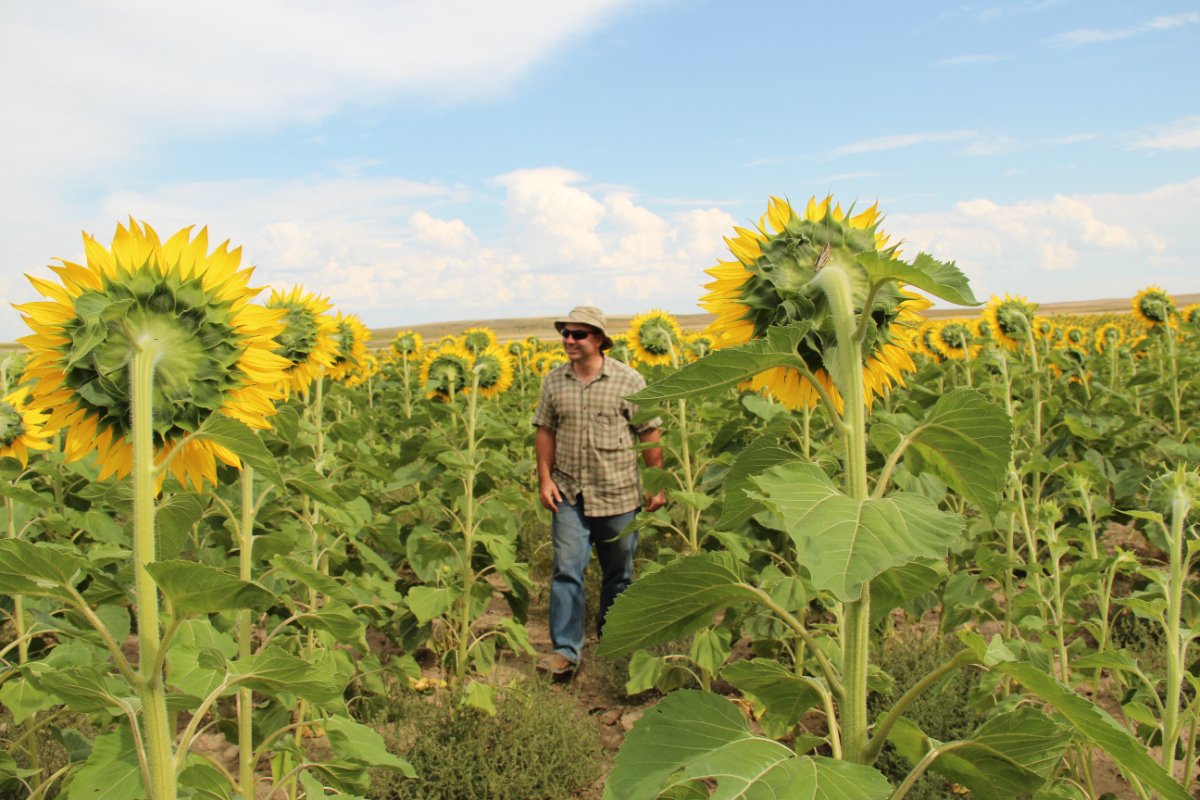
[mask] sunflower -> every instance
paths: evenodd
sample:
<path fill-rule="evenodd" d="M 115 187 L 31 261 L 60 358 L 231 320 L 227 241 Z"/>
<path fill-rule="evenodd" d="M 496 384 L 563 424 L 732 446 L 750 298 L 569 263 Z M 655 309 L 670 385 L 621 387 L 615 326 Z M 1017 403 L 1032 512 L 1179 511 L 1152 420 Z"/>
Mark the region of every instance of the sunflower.
<path fill-rule="evenodd" d="M 514 376 L 514 367 L 512 358 L 505 348 L 494 345 L 475 357 L 473 368 L 476 375 L 479 396 L 488 399 L 496 398 L 512 387 Z"/>
<path fill-rule="evenodd" d="M 625 334 L 612 336 L 613 346 L 606 352 L 606 356 L 614 358 L 624 363 L 629 363 L 632 357 L 629 340 Z"/>
<path fill-rule="evenodd" d="M 391 344 L 391 348 L 397 355 L 411 359 L 418 357 L 423 349 L 424 345 L 423 339 L 420 334 L 410 330 L 407 330 L 400 333 L 396 336 Z"/>
<path fill-rule="evenodd" d="M 956 319 L 936 322 L 929 337 L 929 344 L 943 356 L 950 359 L 974 359 L 979 353 L 980 345 L 975 342 L 975 336 L 971 325 L 967 321 Z"/>
<path fill-rule="evenodd" d="M 1086 352 L 1087 343 L 1089 338 L 1086 329 L 1078 325 L 1068 325 L 1064 330 L 1064 341 L 1067 346 L 1074 347 Z"/>
<path fill-rule="evenodd" d="M 1176 307 L 1172 297 L 1157 286 L 1150 286 L 1138 293 L 1131 301 L 1133 315 L 1147 328 L 1152 329 L 1166 325 L 1170 322 L 1171 316 L 1176 313 Z"/>
<path fill-rule="evenodd" d="M 505 349 L 509 355 L 519 361 L 528 358 L 530 352 L 527 343 L 521 340 L 512 340 L 505 345 Z"/>
<path fill-rule="evenodd" d="M 21 386 L 0 399 L 0 458 L 9 457 L 16 458 L 24 468 L 28 464 L 29 450 L 47 450 L 52 447 L 48 440 L 52 433 L 46 429 L 46 422 L 50 412 L 30 408 L 28 401 L 30 389 L 26 386 Z"/>
<path fill-rule="evenodd" d="M 934 342 L 938 324 L 937 320 L 925 320 L 916 330 L 913 342 L 915 351 L 921 353 L 936 362 L 942 362 L 945 358 Z"/>
<path fill-rule="evenodd" d="M 683 334 L 675 318 L 667 312 L 659 310 L 652 310 L 633 317 L 627 337 L 627 341 L 633 356 L 638 362 L 651 366 L 670 365 L 682 346 Z"/>
<path fill-rule="evenodd" d="M 420 377 L 421 383 L 425 388 L 427 400 L 449 401 L 453 396 L 469 390 L 471 383 L 471 371 L 475 360 L 470 352 L 460 345 L 453 344 L 427 350 L 422 363 Z"/>
<path fill-rule="evenodd" d="M 291 362 L 275 353 L 286 310 L 249 305 L 261 289 L 247 288 L 253 269 L 238 270 L 241 248 L 228 249 L 228 241 L 209 254 L 206 228 L 191 239 L 191 228 L 182 229 L 162 244 L 151 226 L 130 220 L 129 227 L 118 226 L 109 250 L 84 233 L 87 266 L 64 262 L 51 268 L 63 283 L 29 277 L 35 288 L 49 300 L 16 306 L 35 334 L 20 339 L 32 352 L 24 377 L 33 382 L 30 407 L 51 412 L 46 427 L 68 429 L 63 448 L 68 461 L 80 460 L 94 450 L 99 454 L 100 478 L 128 475 L 132 467 L 131 368 L 135 351 L 153 341 L 160 352 L 154 370 L 152 393 L 154 446 L 157 461 L 182 442 L 169 467 L 174 476 L 199 490 L 205 481 L 216 483 L 216 459 L 235 467 L 241 463 L 234 453 L 210 441 L 185 438 L 217 411 L 258 429 L 265 429 Z"/>
<path fill-rule="evenodd" d="M 714 348 L 715 343 L 713 337 L 709 334 L 703 332 L 694 333 L 685 336 L 685 351 L 688 355 L 690 360 L 697 360 L 711 353 Z"/>
<path fill-rule="evenodd" d="M 991 322 L 984 316 L 980 316 L 973 321 L 972 327 L 976 338 L 982 342 L 988 342 L 993 341 Z"/>
<path fill-rule="evenodd" d="M 1112 323 L 1107 323 L 1100 326 L 1096 331 L 1094 337 L 1094 344 L 1095 348 L 1098 353 L 1107 353 L 1113 348 L 1118 348 L 1126 339 L 1125 333 L 1119 325 Z"/>
<path fill-rule="evenodd" d="M 479 355 L 489 348 L 497 344 L 496 334 L 489 328 L 481 326 L 467 329 L 462 335 L 461 340 L 464 347 L 473 355 Z"/>
<path fill-rule="evenodd" d="M 559 365 L 566 362 L 565 357 L 561 354 L 549 352 L 535 354 L 531 362 L 531 368 L 534 374 L 540 377 L 544 377 L 554 368 Z"/>
<path fill-rule="evenodd" d="M 287 295 L 274 290 L 265 306 L 285 310 L 284 329 L 276 338 L 279 345 L 274 352 L 291 362 L 282 388 L 285 398 L 293 391 L 306 395 L 309 385 L 333 365 L 337 350 L 334 338 L 337 328 L 334 318 L 327 313 L 332 307 L 327 299 L 306 292 L 297 284 Z"/>
<path fill-rule="evenodd" d="M 887 247 L 888 237 L 877 228 L 880 220 L 876 205 L 852 217 L 826 198 L 820 203 L 811 198 L 802 216 L 785 200 L 771 197 L 768 209 L 756 230 L 736 228 L 737 237 L 725 239 L 736 260 L 720 262 L 706 272 L 716 280 L 705 286 L 710 290 L 700 304 L 718 318 L 704 331 L 713 335 L 718 346 L 737 345 L 765 335 L 767 328 L 803 319 L 812 322 L 812 330 L 798 352 L 816 381 L 826 387 L 836 407 L 840 408 L 841 399 L 824 369 L 823 353 L 837 342 L 824 294 L 811 283 L 823 263 L 835 263 L 853 276 L 855 302 L 860 308 L 866 302 L 869 281 L 857 259 L 869 253 L 892 259 L 900 255 L 897 247 Z M 867 402 L 903 381 L 904 372 L 916 371 L 902 331 L 920 324 L 919 312 L 931 304 L 890 281 L 878 288 L 867 316 L 866 336 L 863 346 L 863 375 Z M 807 378 L 788 368 L 773 368 L 753 378 L 750 386 L 767 390 L 790 408 L 815 405 L 819 395 Z"/>
<path fill-rule="evenodd" d="M 349 388 L 355 388 L 364 384 L 372 377 L 380 373 L 381 367 L 379 358 L 374 353 L 364 353 L 357 369 L 346 375 L 343 381 L 344 385 Z"/>
<path fill-rule="evenodd" d="M 1182 322 L 1187 326 L 1193 329 L 1200 329 L 1200 304 L 1191 304 L 1182 309 L 1180 316 Z"/>
<path fill-rule="evenodd" d="M 1039 341 L 1048 342 L 1053 342 L 1056 333 L 1057 327 L 1053 321 L 1048 317 L 1039 315 L 1034 317 L 1032 321 L 1032 332 L 1035 339 Z"/>
<path fill-rule="evenodd" d="M 1004 300 L 994 295 L 984 313 L 991 327 L 993 339 L 1010 351 L 1015 351 L 1025 347 L 1027 334 L 1032 332 L 1032 321 L 1036 315 L 1037 305 L 1029 302 L 1023 297 L 1012 297 L 1006 293 Z"/>
<path fill-rule="evenodd" d="M 336 329 L 334 336 L 336 351 L 329 373 L 332 379 L 339 382 L 347 382 L 361 367 L 366 354 L 366 345 L 370 332 L 356 315 L 345 315 L 339 312 L 336 319 Z"/>

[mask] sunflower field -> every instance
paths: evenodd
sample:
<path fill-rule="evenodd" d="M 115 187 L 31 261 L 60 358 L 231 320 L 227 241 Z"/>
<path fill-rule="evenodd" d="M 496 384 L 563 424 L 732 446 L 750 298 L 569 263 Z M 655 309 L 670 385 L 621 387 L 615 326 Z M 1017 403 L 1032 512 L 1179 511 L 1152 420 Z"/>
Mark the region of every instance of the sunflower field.
<path fill-rule="evenodd" d="M 1200 454 L 1193 425 L 1200 410 L 1200 310 L 1149 286 L 1121 314 L 1045 315 L 1026 297 L 977 298 L 957 266 L 889 243 L 877 208 L 844 211 L 829 198 L 798 207 L 773 197 L 761 221 L 728 236 L 729 259 L 711 267 L 702 306 L 714 316 L 707 330 L 688 332 L 666 311 L 639 313 L 608 354 L 640 369 L 649 385 L 633 398 L 646 418 L 662 417 L 665 467 L 642 470 L 647 491 L 667 490 L 667 507 L 638 515 L 638 577 L 610 610 L 604 636 L 587 658 L 619 670 L 620 693 L 643 704 L 602 776 L 526 796 L 628 799 L 761 798 L 1193 798 L 1198 784 L 1200 594 L 1195 580 Z M 385 736 L 379 711 L 401 699 L 459 709 L 469 723 L 502 715 L 532 675 L 547 598 L 550 518 L 539 506 L 531 422 L 542 376 L 566 360 L 557 340 L 502 340 L 482 326 L 431 342 L 410 330 L 375 348 L 365 324 L 300 286 L 263 294 L 229 242 L 211 248 L 206 230 L 183 229 L 163 241 L 149 225 L 129 220 L 107 246 L 85 235 L 86 264 L 62 262 L 29 279 L 44 299 L 18 306 L 31 332 L 0 363 L 0 799 L 513 797 L 496 789 L 440 793 L 424 786 L 417 743 Z M 932 299 L 963 308 L 960 316 L 925 316 Z M 895 654 L 931 642 L 917 668 Z"/>

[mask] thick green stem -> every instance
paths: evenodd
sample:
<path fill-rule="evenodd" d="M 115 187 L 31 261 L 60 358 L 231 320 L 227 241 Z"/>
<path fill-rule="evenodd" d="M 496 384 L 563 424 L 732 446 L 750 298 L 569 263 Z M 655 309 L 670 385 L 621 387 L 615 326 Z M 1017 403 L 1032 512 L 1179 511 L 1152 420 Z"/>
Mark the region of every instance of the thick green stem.
<path fill-rule="evenodd" d="M 255 791 L 252 724 L 253 706 L 252 690 L 240 687 L 237 702 L 239 761 L 239 787 L 244 797 L 255 797 Z M 244 464 L 241 475 L 241 523 L 239 529 L 239 578 L 249 582 L 252 578 L 254 535 L 254 503 L 253 492 L 254 470 L 249 464 Z M 239 658 L 246 659 L 251 656 L 251 613 L 249 609 L 241 609 L 238 613 L 238 642 Z"/>
<path fill-rule="evenodd" d="M 153 421 L 153 377 L 160 350 L 157 340 L 147 337 L 136 343 L 131 372 L 131 406 L 133 465 L 133 543 L 140 686 L 145 744 L 150 783 L 148 787 L 150 800 L 176 800 L 177 788 L 172 749 L 173 737 L 168 720 L 162 671 L 154 666 L 159 664 L 160 634 L 159 601 L 157 588 L 146 567 L 155 561 L 155 499 Z"/>
<path fill-rule="evenodd" d="M 858 339 L 852 289 L 849 277 L 841 268 L 829 264 L 819 272 L 814 282 L 827 296 L 838 346 L 825 357 L 833 359 L 835 382 L 843 401 L 842 423 L 845 460 L 845 490 L 852 499 L 861 502 L 869 498 L 866 450 L 866 402 L 862 370 L 861 343 Z M 841 718 L 844 759 L 857 763 L 866 763 L 868 741 L 867 678 L 869 660 L 870 602 L 869 588 L 864 586 L 860 597 L 847 603 L 841 616 L 843 660 L 842 677 L 845 693 Z"/>
<path fill-rule="evenodd" d="M 1189 500 L 1184 492 L 1177 490 L 1172 503 L 1171 525 L 1168 530 L 1170 551 L 1170 576 L 1167 588 L 1166 635 L 1166 681 L 1163 720 L 1162 764 L 1169 774 L 1174 774 L 1175 752 L 1181 733 L 1180 705 L 1187 646 L 1190 639 L 1190 633 L 1185 636 L 1181 630 L 1183 601 L 1189 561 L 1185 554 L 1185 521 L 1190 508 Z"/>
<path fill-rule="evenodd" d="M 464 493 L 464 505 L 462 521 L 463 545 L 460 555 L 461 562 L 462 604 L 459 622 L 457 657 L 455 666 L 457 682 L 460 688 L 464 682 L 471 643 L 471 606 L 473 589 L 477 577 L 473 568 L 473 557 L 475 525 L 475 506 L 476 454 L 477 446 L 476 437 L 478 386 L 478 376 L 474 375 L 472 388 L 467 397 L 467 417 L 466 422 L 468 466 L 463 477 Z"/>

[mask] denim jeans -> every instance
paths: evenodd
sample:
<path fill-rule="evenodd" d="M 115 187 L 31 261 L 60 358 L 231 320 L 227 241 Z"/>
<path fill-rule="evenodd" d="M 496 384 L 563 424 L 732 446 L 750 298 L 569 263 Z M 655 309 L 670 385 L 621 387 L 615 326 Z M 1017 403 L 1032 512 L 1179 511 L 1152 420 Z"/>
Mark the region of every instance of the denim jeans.
<path fill-rule="evenodd" d="M 618 515 L 593 517 L 585 516 L 581 494 L 575 505 L 563 499 L 554 515 L 552 529 L 554 565 L 550 594 L 549 625 L 553 649 L 575 663 L 579 662 L 584 640 L 585 614 L 583 575 L 594 543 L 602 572 L 602 581 L 596 633 L 602 633 L 606 613 L 617 596 L 627 588 L 632 579 L 633 557 L 637 543 L 637 533 L 617 538 L 625 527 L 637 515 L 637 509 Z"/>

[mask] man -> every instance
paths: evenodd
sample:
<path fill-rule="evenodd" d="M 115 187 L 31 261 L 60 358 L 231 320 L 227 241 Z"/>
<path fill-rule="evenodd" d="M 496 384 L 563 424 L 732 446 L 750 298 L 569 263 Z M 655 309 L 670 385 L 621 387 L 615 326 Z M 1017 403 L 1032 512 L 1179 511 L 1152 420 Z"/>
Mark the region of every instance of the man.
<path fill-rule="evenodd" d="M 554 565 L 550 597 L 550 630 L 553 652 L 538 663 L 539 670 L 561 678 L 569 678 L 578 665 L 584 640 L 584 571 L 594 544 L 603 575 L 596 632 L 602 633 L 606 613 L 614 600 L 631 582 L 637 534 L 620 535 L 644 502 L 633 442 L 658 443 L 660 419 L 635 425 L 631 422 L 638 408 L 623 398 L 646 386 L 638 371 L 603 354 L 612 346 L 604 314 L 595 307 L 579 306 L 554 324 L 561 335 L 568 362 L 552 370 L 544 379 L 534 423 L 540 502 L 554 514 L 552 529 Z M 662 448 L 643 449 L 646 466 L 662 467 Z M 644 498 L 647 512 L 666 505 L 664 492 Z"/>

